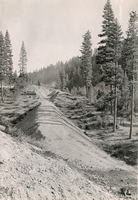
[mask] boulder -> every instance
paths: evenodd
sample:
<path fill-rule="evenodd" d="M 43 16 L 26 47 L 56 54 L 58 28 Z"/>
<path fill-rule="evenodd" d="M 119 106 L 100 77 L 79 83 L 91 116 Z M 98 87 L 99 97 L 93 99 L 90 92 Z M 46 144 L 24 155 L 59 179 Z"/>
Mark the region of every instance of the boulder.
<path fill-rule="evenodd" d="M 0 129 L 1 131 L 5 131 L 6 127 L 2 125 L 0 125 Z"/>

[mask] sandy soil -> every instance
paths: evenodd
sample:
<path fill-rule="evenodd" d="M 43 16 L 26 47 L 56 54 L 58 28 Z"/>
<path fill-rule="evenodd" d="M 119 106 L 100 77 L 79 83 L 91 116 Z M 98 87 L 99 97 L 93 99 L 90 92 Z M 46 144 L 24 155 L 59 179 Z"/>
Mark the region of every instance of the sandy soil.
<path fill-rule="evenodd" d="M 34 116 L 35 120 L 34 120 L 37 125 L 36 128 L 44 137 L 41 141 L 36 142 L 32 139 L 25 139 L 21 142 L 0 131 L 0 199 L 7 199 L 26 200 L 31 199 L 51 199 L 66 199 L 70 200 L 75 199 L 79 200 L 84 199 L 102 200 L 136 199 L 136 195 L 135 191 L 131 190 L 132 182 L 136 185 L 136 177 L 137 175 L 136 168 L 127 165 L 122 161 L 117 160 L 98 148 L 88 137 L 84 135 L 82 131 L 66 118 L 52 103 L 47 100 L 49 91 L 44 88 L 38 88 L 34 86 L 34 88 L 41 100 L 41 104 L 38 108 Z M 129 188 L 132 194 L 130 195 L 123 196 L 120 192 L 121 187 Z"/>

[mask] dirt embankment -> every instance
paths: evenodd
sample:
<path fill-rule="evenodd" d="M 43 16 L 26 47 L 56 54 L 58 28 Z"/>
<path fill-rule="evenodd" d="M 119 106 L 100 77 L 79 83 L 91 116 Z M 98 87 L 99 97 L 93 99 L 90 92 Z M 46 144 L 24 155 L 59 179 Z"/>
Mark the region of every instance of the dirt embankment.
<path fill-rule="evenodd" d="M 1 176 L 0 185 L 0 195 L 1 199 L 20 199 L 24 200 L 45 199 L 64 199 L 71 200 L 75 199 L 79 200 L 83 199 L 94 200 L 101 200 L 136 199 L 136 181 L 137 183 L 136 175 L 137 173 L 135 168 L 127 165 L 123 162 L 110 157 L 110 156 L 96 146 L 95 141 L 91 141 L 82 131 L 63 115 L 63 113 L 47 100 L 49 91 L 44 88 L 39 88 L 35 87 L 36 92 L 39 96 L 42 104 L 36 109 L 27 114 L 23 120 L 16 125 L 24 128 L 24 133 L 29 133 L 32 137 L 28 137 L 24 136 L 20 137 L 20 141 L 0 131 L 0 178 Z M 42 135 L 42 139 L 38 137 Z M 121 192 L 126 190 L 126 192 Z"/>

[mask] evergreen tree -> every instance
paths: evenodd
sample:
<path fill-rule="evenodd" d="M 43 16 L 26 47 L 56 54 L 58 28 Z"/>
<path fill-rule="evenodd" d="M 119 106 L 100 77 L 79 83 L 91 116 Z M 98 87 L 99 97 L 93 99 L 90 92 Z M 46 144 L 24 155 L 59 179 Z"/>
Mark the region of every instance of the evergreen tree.
<path fill-rule="evenodd" d="M 124 69 L 124 74 L 127 73 L 127 76 L 129 72 L 127 66 L 129 55 L 129 51 L 128 47 L 129 49 L 128 40 L 126 37 L 122 43 L 121 59 L 121 64 L 123 71 Z"/>
<path fill-rule="evenodd" d="M 104 7 L 103 14 L 102 16 L 104 20 L 103 19 L 102 26 L 102 33 L 98 35 L 101 39 L 101 41 L 99 43 L 100 46 L 98 48 L 98 54 L 96 58 L 97 64 L 100 64 L 101 66 L 101 71 L 106 68 L 110 66 L 112 66 L 107 64 L 112 62 L 114 57 L 113 40 L 114 20 L 115 21 L 114 15 L 111 4 L 110 5 L 110 0 L 107 0 L 107 2 Z M 110 94 L 114 93 L 113 92 L 112 89 L 112 85 L 110 85 Z M 111 111 L 111 115 L 112 113 L 112 100 L 110 101 L 111 105 L 110 104 Z M 108 68 L 107 70 L 109 70 Z"/>
<path fill-rule="evenodd" d="M 66 74 L 66 78 L 65 76 L 66 84 L 66 88 L 69 83 L 69 77 L 67 72 Z"/>
<path fill-rule="evenodd" d="M 75 81 L 74 82 L 74 86 L 78 87 L 77 88 L 77 91 L 79 91 L 80 77 L 80 70 L 78 66 L 76 66 L 76 68 L 74 70 L 74 77 Z"/>
<path fill-rule="evenodd" d="M 107 2 L 104 7 L 103 15 L 102 17 L 104 18 L 102 26 L 102 33 L 98 35 L 101 39 L 101 41 L 99 43 L 100 45 L 98 49 L 98 54 L 96 60 L 97 58 L 97 63 L 103 65 L 104 67 L 105 63 L 113 61 L 113 55 L 112 40 L 112 35 L 114 23 L 114 15 L 111 4 L 110 5 L 110 0 L 107 0 Z"/>
<path fill-rule="evenodd" d="M 118 86 L 121 82 L 122 70 L 120 66 L 118 64 L 119 59 L 121 56 L 121 48 L 122 34 L 121 27 L 118 22 L 117 19 L 114 19 L 114 14 L 109 0 L 107 0 L 107 2 L 104 8 L 104 13 L 103 17 L 104 19 L 102 27 L 102 34 L 99 35 L 99 37 L 103 38 L 99 43 L 100 45 L 98 49 L 97 63 L 101 64 L 102 66 L 102 73 L 103 77 L 102 80 L 104 80 L 107 85 L 110 85 L 110 95 L 109 93 L 110 98 L 109 99 L 111 103 L 111 115 L 112 113 L 112 102 L 114 99 L 114 126 L 113 128 L 115 132 L 116 130 L 116 125 L 117 105 L 117 88 Z"/>
<path fill-rule="evenodd" d="M 27 70 L 27 55 L 25 47 L 24 42 L 22 42 L 21 50 L 20 51 L 19 64 L 18 63 L 19 67 L 19 76 L 23 78 L 27 77 L 26 76 Z"/>
<path fill-rule="evenodd" d="M 58 71 L 57 78 L 56 87 L 57 89 L 61 89 L 61 82 L 60 73 Z"/>
<path fill-rule="evenodd" d="M 138 69 L 138 17 L 137 13 L 132 11 L 130 14 L 130 18 L 128 28 L 127 34 L 127 38 L 128 44 L 127 42 L 128 47 L 127 47 L 129 58 L 128 56 L 127 69 L 129 78 L 131 82 L 131 116 L 130 133 L 129 137 L 131 140 L 132 134 L 133 122 L 134 104 L 134 92 L 137 88 L 136 85 Z"/>
<path fill-rule="evenodd" d="M 126 114 L 128 114 L 129 110 L 129 106 L 130 94 L 130 87 L 128 77 L 126 72 L 124 73 L 122 74 L 124 74 L 123 79 L 121 86 L 121 95 L 119 101 L 119 106 L 118 104 L 119 108 L 119 114 L 123 116 Z"/>
<path fill-rule="evenodd" d="M 100 68 L 101 70 L 100 64 L 97 64 L 96 62 L 96 58 L 98 53 L 98 49 L 95 48 L 94 51 L 92 58 L 92 68 L 93 74 L 92 85 L 94 86 L 100 82 L 101 80 L 101 73 Z"/>
<path fill-rule="evenodd" d="M 42 85 L 41 84 L 39 80 L 38 81 L 38 86 Z"/>
<path fill-rule="evenodd" d="M 13 66 L 12 55 L 13 57 L 12 52 L 12 47 L 10 39 L 10 36 L 7 30 L 6 29 L 5 40 L 5 63 L 7 71 L 7 74 L 8 80 L 11 86 L 13 79 Z"/>
<path fill-rule="evenodd" d="M 91 45 L 92 47 L 91 39 L 91 35 L 89 31 L 87 31 L 84 36 L 83 35 L 84 40 L 82 44 L 82 49 L 80 50 L 82 54 L 81 59 L 81 66 L 82 78 L 83 76 L 84 83 L 86 87 L 86 95 L 89 100 L 91 100 L 91 92 L 92 76 L 92 52 Z"/>
<path fill-rule="evenodd" d="M 13 82 L 16 83 L 18 78 L 16 69 L 15 72 L 13 74 Z"/>
<path fill-rule="evenodd" d="M 118 22 L 116 18 L 114 25 L 114 30 L 113 34 L 114 33 L 113 37 L 114 39 L 113 43 L 114 55 L 114 61 L 115 65 L 114 72 L 114 82 L 113 84 L 115 89 L 114 90 L 115 95 L 114 104 L 114 133 L 116 130 L 116 123 L 117 107 L 117 87 L 121 84 L 122 80 L 123 72 L 121 66 L 118 66 L 118 62 L 120 57 L 121 57 L 121 48 L 122 38 L 122 34 L 123 34 L 121 30 L 121 27 Z"/>
<path fill-rule="evenodd" d="M 4 102 L 3 95 L 3 82 L 6 76 L 6 72 L 7 72 L 5 64 L 5 49 L 4 38 L 2 32 L 0 32 L 0 74 L 1 88 L 1 98 L 2 102 Z"/>
<path fill-rule="evenodd" d="M 61 81 L 62 79 L 61 84 L 61 90 L 64 91 L 65 91 L 66 87 L 66 78 L 64 66 L 61 73 Z"/>

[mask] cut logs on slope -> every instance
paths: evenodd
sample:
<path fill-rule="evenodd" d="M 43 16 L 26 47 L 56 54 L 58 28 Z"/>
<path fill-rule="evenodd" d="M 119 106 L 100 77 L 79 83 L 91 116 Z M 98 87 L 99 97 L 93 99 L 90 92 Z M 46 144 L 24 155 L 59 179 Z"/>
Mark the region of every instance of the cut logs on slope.
<path fill-rule="evenodd" d="M 123 162 L 112 158 L 103 151 L 98 148 L 88 137 L 83 134 L 83 131 L 78 128 L 68 119 L 67 119 L 59 109 L 47 100 L 48 91 L 44 88 L 39 88 L 35 87 L 36 94 L 40 96 L 41 104 L 31 117 L 28 113 L 24 119 L 23 118 L 21 127 L 25 126 L 27 122 L 32 128 L 32 123 L 37 125 L 33 131 L 38 131 L 37 134 L 43 134 L 43 139 L 35 142 L 33 138 L 26 138 L 27 143 L 23 142 L 21 143 L 3 133 L 0 132 L 0 150 L 2 153 L 0 158 L 1 164 L 0 165 L 1 169 L 0 173 L 1 181 L 0 186 L 2 193 L 0 193 L 2 199 L 6 199 L 6 198 L 18 200 L 19 199 L 32 199 L 65 199 L 69 200 L 77 199 L 112 200 L 110 199 L 116 200 L 124 198 L 120 190 L 122 187 L 128 189 L 130 181 L 136 182 L 136 172 L 134 168 L 130 166 L 128 166 Z M 130 191 L 133 195 L 131 195 L 131 199 L 136 199 L 133 186 Z"/>

